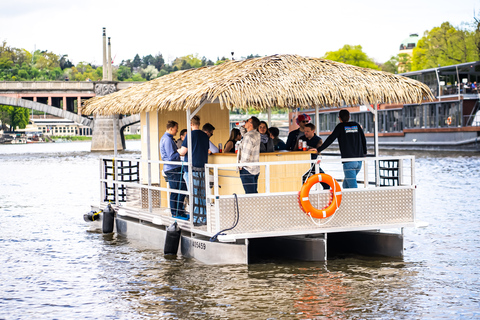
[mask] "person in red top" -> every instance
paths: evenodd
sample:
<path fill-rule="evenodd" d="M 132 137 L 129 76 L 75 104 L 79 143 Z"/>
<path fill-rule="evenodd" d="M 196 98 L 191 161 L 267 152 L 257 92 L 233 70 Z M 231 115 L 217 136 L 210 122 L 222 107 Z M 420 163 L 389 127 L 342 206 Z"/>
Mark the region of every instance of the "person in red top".
<path fill-rule="evenodd" d="M 311 117 L 306 114 L 302 114 L 297 117 L 296 122 L 298 126 L 299 124 L 299 128 L 290 132 L 288 136 L 286 146 L 286 150 L 294 150 L 298 142 L 298 139 L 304 136 L 304 131 L 305 125 L 311 121 Z"/>

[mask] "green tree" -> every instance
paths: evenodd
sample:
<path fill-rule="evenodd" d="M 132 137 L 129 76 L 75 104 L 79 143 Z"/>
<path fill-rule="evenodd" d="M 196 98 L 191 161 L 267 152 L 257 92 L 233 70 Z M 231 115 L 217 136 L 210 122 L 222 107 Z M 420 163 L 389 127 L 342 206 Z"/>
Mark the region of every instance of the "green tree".
<path fill-rule="evenodd" d="M 153 65 L 150 65 L 145 68 L 146 69 L 141 69 L 141 75 L 148 81 L 153 79 L 157 77 L 158 71 Z"/>
<path fill-rule="evenodd" d="M 429 31 L 425 31 L 423 37 L 418 41 L 417 46 L 413 49 L 412 66 L 413 71 L 426 69 L 441 66 L 445 66 L 479 60 L 479 52 L 477 46 L 477 36 L 474 31 L 464 30 L 455 28 L 448 22 L 444 22 L 440 27 L 436 27 Z"/>
<path fill-rule="evenodd" d="M 336 51 L 327 52 L 322 58 L 326 59 L 356 66 L 378 70 L 379 68 L 377 64 L 362 51 L 362 46 L 358 45 L 354 46 L 348 45 L 344 45 L 344 47 Z"/>
<path fill-rule="evenodd" d="M 24 129 L 28 123 L 29 119 L 29 110 L 24 108 L 2 105 L 0 105 L 0 119 L 3 125 L 10 125 L 10 131 L 14 131 L 18 126 L 20 129 Z"/>
<path fill-rule="evenodd" d="M 117 75 L 118 80 L 120 81 L 124 81 L 132 77 L 132 73 L 131 69 L 128 66 L 122 65 L 121 64 L 118 68 Z"/>
<path fill-rule="evenodd" d="M 137 53 L 132 62 L 132 67 L 140 67 L 141 65 L 141 60 L 138 54 Z"/>
<path fill-rule="evenodd" d="M 381 65 L 381 70 L 384 71 L 392 73 L 402 73 L 411 71 L 412 65 L 412 60 L 410 55 L 405 53 L 401 53 L 396 56 L 392 56 L 388 61 Z"/>

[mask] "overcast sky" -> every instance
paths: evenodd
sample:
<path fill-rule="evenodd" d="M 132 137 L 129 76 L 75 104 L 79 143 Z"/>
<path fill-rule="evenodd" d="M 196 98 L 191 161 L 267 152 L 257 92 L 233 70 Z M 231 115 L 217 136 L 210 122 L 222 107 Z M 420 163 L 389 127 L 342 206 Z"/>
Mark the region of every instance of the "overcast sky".
<path fill-rule="evenodd" d="M 98 65 L 102 64 L 102 27 L 107 27 L 107 36 L 111 37 L 113 64 L 119 64 L 122 60 L 131 59 L 138 53 L 140 57 L 150 54 L 162 53 L 167 62 L 184 55 L 193 54 L 216 61 L 217 57 L 230 57 L 233 50 L 237 59 L 249 55 L 296 54 L 313 57 L 321 57 L 328 51 L 338 50 L 346 44 L 361 45 L 368 56 L 379 62 L 384 62 L 398 53 L 400 43 L 412 33 L 420 34 L 447 21 L 458 27 L 463 22 L 472 22 L 475 13 L 480 16 L 480 0 L 431 0 L 427 1 L 417 0 L 386 1 L 382 0 L 309 0 L 272 1 L 254 0 L 231 1 L 201 0 L 168 1 L 156 0 L 112 1 L 90 0 L 0 0 L 0 41 L 6 40 L 9 46 L 18 48 L 47 50 L 59 54 L 67 54 L 74 64 L 84 61 Z"/>

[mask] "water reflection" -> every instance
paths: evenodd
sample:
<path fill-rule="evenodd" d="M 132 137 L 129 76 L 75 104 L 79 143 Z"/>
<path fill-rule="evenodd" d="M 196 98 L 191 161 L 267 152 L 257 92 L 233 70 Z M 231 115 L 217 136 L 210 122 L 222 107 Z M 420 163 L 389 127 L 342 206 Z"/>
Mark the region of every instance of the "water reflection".
<path fill-rule="evenodd" d="M 479 155 L 451 153 L 416 153 L 417 203 L 417 217 L 430 223 L 427 229 L 405 229 L 405 257 L 400 260 L 351 256 L 322 263 L 270 262 L 247 266 L 206 266 L 188 258 L 165 259 L 160 251 L 148 250 L 126 238 L 90 232 L 81 215 L 90 210 L 90 204 L 99 202 L 98 179 L 98 157 L 103 153 L 90 153 L 88 143 L 53 144 L 0 147 L 0 276 L 0 318 L 10 319 L 75 318 L 90 319 L 288 319 L 469 318 L 479 317 L 480 293 L 480 256 L 480 224 L 478 188 L 480 184 L 480 159 Z M 140 142 L 125 153 L 138 154 Z"/>

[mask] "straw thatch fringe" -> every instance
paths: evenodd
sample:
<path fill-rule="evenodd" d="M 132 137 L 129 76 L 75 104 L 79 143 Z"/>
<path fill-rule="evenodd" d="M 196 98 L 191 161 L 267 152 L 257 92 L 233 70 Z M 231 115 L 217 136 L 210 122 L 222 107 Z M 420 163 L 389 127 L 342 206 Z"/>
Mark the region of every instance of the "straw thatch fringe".
<path fill-rule="evenodd" d="M 385 72 L 348 65 L 318 58 L 310 58 L 293 55 L 275 55 L 267 57 L 238 61 L 228 61 L 220 65 L 180 71 L 101 97 L 92 98 L 84 103 L 83 113 L 104 115 L 121 114 L 133 114 L 146 111 L 195 109 L 204 101 L 219 102 L 221 108 L 253 108 L 257 109 L 278 108 L 303 108 L 316 106 L 325 107 L 387 103 L 418 103 L 433 99 L 433 95 L 427 86 L 415 80 Z"/>

